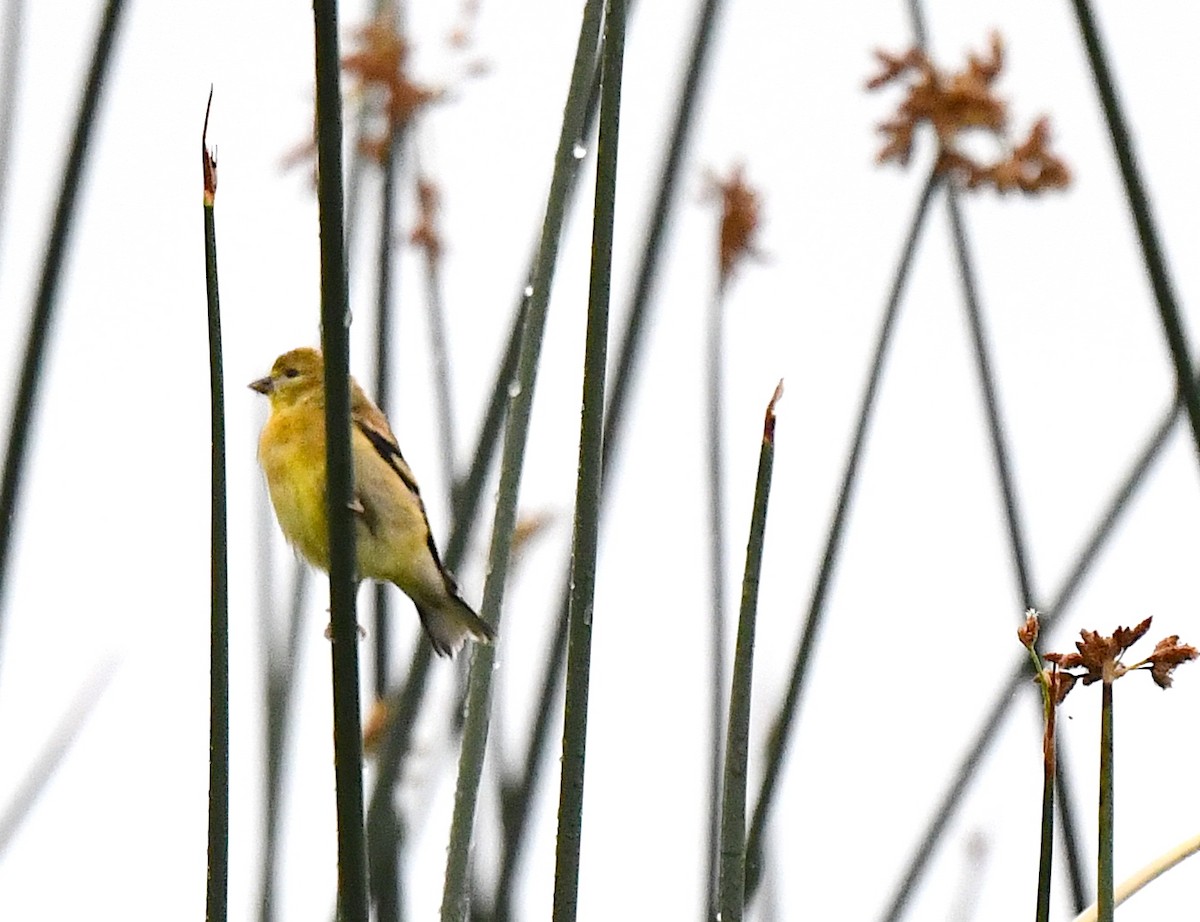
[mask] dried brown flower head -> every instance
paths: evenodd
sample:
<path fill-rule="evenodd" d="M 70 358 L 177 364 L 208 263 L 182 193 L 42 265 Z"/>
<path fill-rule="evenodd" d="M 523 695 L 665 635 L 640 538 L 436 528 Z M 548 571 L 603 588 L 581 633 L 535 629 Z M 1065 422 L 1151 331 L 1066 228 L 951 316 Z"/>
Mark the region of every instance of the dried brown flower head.
<path fill-rule="evenodd" d="M 1081 640 L 1076 643 L 1077 653 L 1047 653 L 1043 659 L 1055 664 L 1062 670 L 1083 670 L 1072 674 L 1081 679 L 1085 686 L 1100 681 L 1110 684 L 1125 674 L 1139 670 L 1149 671 L 1154 681 L 1162 688 L 1170 687 L 1172 680 L 1171 672 L 1181 663 L 1198 658 L 1195 647 L 1180 644 L 1178 635 L 1173 635 L 1159 642 L 1150 656 L 1131 665 L 1122 664 L 1121 658 L 1128 649 L 1148 632 L 1152 619 L 1148 617 L 1134 627 L 1118 627 L 1110 637 L 1086 629 L 1081 631 Z"/>
<path fill-rule="evenodd" d="M 1048 150 L 1049 124 L 1045 116 L 1035 123 L 1026 142 L 1012 147 L 1008 139 L 1008 102 L 995 95 L 993 85 L 1004 65 L 1004 46 L 998 33 L 992 32 L 987 58 L 969 53 L 965 70 L 948 74 L 935 68 L 925 52 L 915 47 L 899 57 L 877 49 L 875 53 L 883 69 L 865 84 L 870 91 L 902 81 L 908 93 L 893 117 L 878 125 L 886 141 L 876 157 L 879 164 L 894 160 L 905 166 L 910 159 L 916 127 L 923 122 L 932 126 L 938 140 L 937 172 L 959 174 L 970 189 L 988 184 L 1000 192 L 1016 190 L 1031 194 L 1047 189 L 1066 187 L 1071 176 L 1064 162 Z M 963 152 L 958 145 L 960 134 L 973 129 L 985 130 L 995 136 L 1009 151 L 995 163 L 983 164 Z"/>
<path fill-rule="evenodd" d="M 363 139 L 363 152 L 382 162 L 386 156 L 393 133 L 406 126 L 416 113 L 441 97 L 442 91 L 415 82 L 408 73 L 410 47 L 407 41 L 397 30 L 394 16 L 385 12 L 355 33 L 361 46 L 342 60 L 342 70 L 358 80 L 358 89 L 365 95 L 375 90 L 382 94 L 382 107 L 386 125 L 381 134 Z"/>
<path fill-rule="evenodd" d="M 1039 614 L 1036 609 L 1031 608 L 1026 611 L 1026 619 L 1022 626 L 1018 629 L 1018 637 L 1023 646 L 1031 649 L 1036 643 L 1039 632 Z"/>
<path fill-rule="evenodd" d="M 207 103 L 202 134 L 202 165 L 203 173 L 204 205 L 210 208 L 214 205 L 217 186 L 217 164 L 215 150 L 210 150 L 207 141 L 207 133 L 213 95 L 213 90 L 210 86 L 210 92 Z"/>
<path fill-rule="evenodd" d="M 360 146 L 363 154 L 380 163 L 385 162 L 394 133 L 404 127 L 423 109 L 443 96 L 442 90 L 417 83 L 408 74 L 410 44 L 397 30 L 394 17 L 385 11 L 354 34 L 359 46 L 340 63 L 343 71 L 355 79 L 355 90 L 366 106 L 377 106 L 383 120 L 383 127 L 375 134 L 364 134 Z M 315 140 L 310 140 L 285 153 L 282 166 L 286 169 L 303 162 L 313 162 L 316 150 Z"/>
<path fill-rule="evenodd" d="M 727 179 L 720 179 L 710 172 L 707 177 L 708 198 L 720 198 L 722 206 L 719 236 L 719 260 L 720 278 L 722 282 L 727 280 L 738 263 L 747 255 L 759 255 L 754 238 L 760 222 L 760 201 L 758 192 L 745 183 L 744 166 L 740 164 L 734 166 Z"/>
<path fill-rule="evenodd" d="M 1153 681 L 1162 688 L 1169 688 L 1172 683 L 1172 673 L 1175 667 L 1184 662 L 1196 659 L 1198 654 L 1196 647 L 1179 644 L 1179 635 L 1172 635 L 1158 642 L 1153 653 L 1143 663 L 1149 666 Z"/>
<path fill-rule="evenodd" d="M 442 249 L 442 240 L 437 228 L 437 214 L 439 207 L 439 192 L 437 186 L 426 177 L 420 176 L 417 182 L 418 210 L 418 221 L 410 235 L 410 241 L 415 245 L 425 250 L 426 258 L 432 262 L 437 262 L 440 257 Z"/>

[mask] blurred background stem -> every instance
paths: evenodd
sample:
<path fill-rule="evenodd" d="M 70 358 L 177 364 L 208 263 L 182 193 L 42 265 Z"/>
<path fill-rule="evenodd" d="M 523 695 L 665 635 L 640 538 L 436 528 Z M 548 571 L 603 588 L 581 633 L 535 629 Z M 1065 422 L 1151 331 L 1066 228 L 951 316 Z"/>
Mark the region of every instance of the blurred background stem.
<path fill-rule="evenodd" d="M 719 871 L 718 854 L 720 849 L 722 786 L 725 717 L 724 690 L 726 686 L 725 637 L 727 618 L 725 607 L 726 590 L 725 569 L 725 516 L 723 484 L 722 396 L 723 390 L 723 317 L 728 275 L 721 270 L 709 307 L 705 374 L 706 412 L 709 549 L 708 559 L 710 596 L 709 651 L 710 675 L 709 725 L 710 741 L 708 790 L 709 810 L 705 901 L 706 919 L 715 920 Z"/>
<path fill-rule="evenodd" d="M 5 856 L 12 842 L 37 804 L 101 700 L 117 670 L 118 662 L 114 659 L 107 659 L 97 666 L 81 687 L 53 730 L 43 749 L 35 756 L 0 814 L 0 860 Z"/>
<path fill-rule="evenodd" d="M 1175 373 L 1177 391 L 1181 397 L 1189 420 L 1195 450 L 1200 458 L 1200 389 L 1194 381 L 1193 365 L 1174 289 L 1151 209 L 1150 201 L 1137 164 L 1132 138 L 1128 130 L 1097 25 L 1088 0 L 1072 0 L 1083 44 L 1112 141 L 1126 196 L 1132 216 Z"/>
<path fill-rule="evenodd" d="M 13 129 L 20 93 L 20 59 L 24 35 L 25 0 L 7 0 L 3 24 L 0 30 L 0 269 L 3 269 L 3 236 L 6 224 L 8 193 L 8 180 L 14 140 Z"/>
<path fill-rule="evenodd" d="M 377 405 L 387 417 L 391 408 L 392 344 L 394 336 L 393 293 L 398 287 L 392 278 L 399 261 L 396 253 L 397 193 L 402 174 L 402 163 L 407 131 L 401 128 L 390 128 L 382 151 L 379 230 L 377 258 L 375 354 L 375 392 Z M 402 911 L 401 883 L 398 864 L 400 844 L 394 806 L 390 806 L 368 839 L 370 886 L 378 922 L 399 922 Z M 391 679 L 391 622 L 389 596 L 390 586 L 376 581 L 372 587 L 373 609 L 374 697 L 377 704 L 387 698 Z"/>
<path fill-rule="evenodd" d="M 3 650 L 3 625 L 8 569 L 25 459 L 38 391 L 64 264 L 92 134 L 125 6 L 123 0 L 108 0 L 101 19 L 64 170 L 36 292 L 16 396 L 14 400 L 0 492 L 0 655 Z"/>

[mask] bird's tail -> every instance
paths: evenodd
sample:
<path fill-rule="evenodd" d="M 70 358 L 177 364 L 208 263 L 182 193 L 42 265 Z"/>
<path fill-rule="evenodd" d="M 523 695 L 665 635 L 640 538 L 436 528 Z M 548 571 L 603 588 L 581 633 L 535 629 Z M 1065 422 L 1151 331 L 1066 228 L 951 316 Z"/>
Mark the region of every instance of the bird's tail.
<path fill-rule="evenodd" d="M 495 630 L 478 616 L 465 601 L 455 595 L 448 594 L 443 604 L 436 607 L 417 606 L 418 615 L 434 649 L 440 655 L 453 657 L 468 639 L 481 643 L 492 643 L 495 638 Z"/>

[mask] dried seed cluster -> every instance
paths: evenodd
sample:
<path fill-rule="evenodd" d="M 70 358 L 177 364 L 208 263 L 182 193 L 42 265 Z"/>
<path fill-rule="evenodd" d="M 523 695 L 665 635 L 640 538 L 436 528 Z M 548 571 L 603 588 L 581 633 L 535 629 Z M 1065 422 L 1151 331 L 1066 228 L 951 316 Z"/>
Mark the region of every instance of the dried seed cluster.
<path fill-rule="evenodd" d="M 405 127 L 419 111 L 441 98 L 442 91 L 416 82 L 408 73 L 410 47 L 408 42 L 397 30 L 394 17 L 384 13 L 356 32 L 359 48 L 342 59 L 342 70 L 357 79 L 359 91 L 365 94 L 379 93 L 385 124 L 378 134 L 363 138 L 362 151 L 379 162 L 385 161 L 391 139 L 395 132 Z"/>
<path fill-rule="evenodd" d="M 1132 664 L 1121 662 L 1125 652 L 1148 632 L 1152 619 L 1148 617 L 1134 627 L 1118 627 L 1110 637 L 1085 629 L 1081 631 L 1081 640 L 1076 643 L 1076 653 L 1045 653 L 1042 658 L 1053 665 L 1044 675 L 1056 704 L 1061 702 L 1077 681 L 1089 685 L 1099 681 L 1109 684 L 1133 671 L 1148 671 L 1156 684 L 1165 689 L 1171 686 L 1174 668 L 1198 657 L 1196 647 L 1180 643 L 1179 635 L 1172 635 L 1159 641 L 1150 655 Z M 1036 642 L 1038 630 L 1038 613 L 1030 609 L 1024 624 L 1017 632 L 1023 645 L 1031 648 Z"/>
<path fill-rule="evenodd" d="M 747 256 L 760 256 L 754 239 L 760 223 L 760 198 L 757 191 L 745 183 L 744 167 L 738 163 L 731 171 L 727 179 L 720 179 L 710 172 L 707 177 L 708 197 L 720 199 L 722 206 L 719 234 L 719 248 L 718 253 L 720 277 L 722 282 L 726 281 L 741 260 Z"/>
<path fill-rule="evenodd" d="M 911 156 L 916 128 L 922 123 L 931 125 L 939 142 L 935 171 L 960 176 L 969 189 L 988 185 L 1003 193 L 1016 190 L 1029 194 L 1067 187 L 1071 174 L 1064 161 L 1049 150 L 1050 131 L 1047 117 L 1037 119 L 1025 141 L 1013 145 L 1008 138 L 1008 102 L 995 95 L 994 84 L 1004 65 L 1004 45 L 998 33 L 992 32 L 987 56 L 969 54 L 965 69 L 951 74 L 937 70 L 923 50 L 914 48 L 899 56 L 878 49 L 875 53 L 883 69 L 865 84 L 870 91 L 899 82 L 907 92 L 895 115 L 878 126 L 886 141 L 876 157 L 879 163 L 894 161 L 906 166 Z M 963 152 L 959 146 L 960 135 L 969 130 L 982 130 L 993 134 L 1007 152 L 995 162 L 982 163 Z"/>

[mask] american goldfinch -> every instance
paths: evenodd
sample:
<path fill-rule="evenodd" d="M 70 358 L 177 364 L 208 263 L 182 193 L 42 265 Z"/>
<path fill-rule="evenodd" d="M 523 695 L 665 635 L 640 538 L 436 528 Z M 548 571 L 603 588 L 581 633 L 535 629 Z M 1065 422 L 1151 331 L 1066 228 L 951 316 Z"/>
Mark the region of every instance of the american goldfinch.
<path fill-rule="evenodd" d="M 407 594 L 414 604 L 436 653 L 453 656 L 468 638 L 489 644 L 495 637 L 494 630 L 475 613 L 461 597 L 455 581 L 441 563 L 414 476 L 402 456 L 385 417 L 351 377 L 351 426 L 358 577 L 391 582 Z M 277 518 L 285 537 L 315 566 L 328 571 L 329 562 L 326 475 L 325 402 L 323 357 L 316 349 L 298 348 L 278 357 L 269 375 L 248 385 L 270 398 L 271 412 L 261 434 L 258 453 Z"/>

